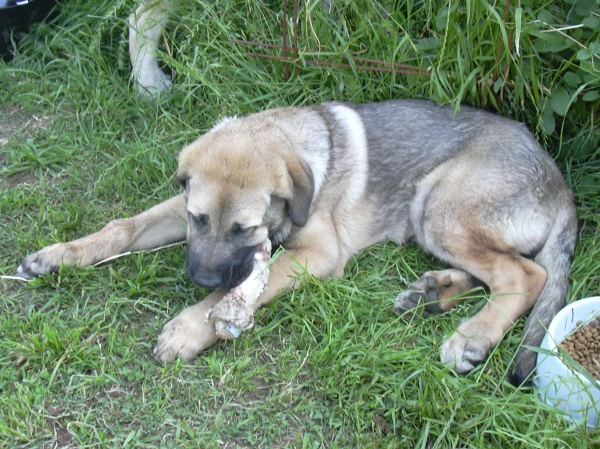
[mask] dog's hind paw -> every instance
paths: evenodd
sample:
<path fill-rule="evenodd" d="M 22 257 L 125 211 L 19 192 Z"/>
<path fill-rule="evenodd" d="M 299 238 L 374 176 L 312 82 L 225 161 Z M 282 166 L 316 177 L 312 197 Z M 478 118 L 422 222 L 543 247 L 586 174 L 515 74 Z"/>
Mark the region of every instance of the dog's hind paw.
<path fill-rule="evenodd" d="M 440 356 L 441 362 L 458 373 L 467 373 L 487 357 L 492 345 L 489 338 L 482 336 L 478 336 L 468 337 L 457 331 L 447 340 L 442 344 Z"/>
<path fill-rule="evenodd" d="M 437 313 L 437 304 L 439 300 L 438 287 L 438 283 L 434 277 L 427 274 L 426 273 L 408 287 L 408 290 L 400 294 L 395 300 L 393 310 L 407 320 L 411 320 L 429 315 L 431 313 Z"/>
<path fill-rule="evenodd" d="M 425 309 L 425 304 L 424 297 L 426 296 L 426 292 L 420 291 L 405 291 L 398 296 L 394 302 L 393 311 L 404 318 L 407 321 L 411 321 L 430 314 Z"/>
<path fill-rule="evenodd" d="M 456 305 L 458 301 L 451 298 L 473 287 L 474 283 L 474 279 L 469 275 L 461 270 L 453 269 L 438 271 L 430 271 L 425 273 L 416 281 L 408 286 L 407 291 L 403 292 L 396 298 L 393 310 L 404 317 L 405 319 L 410 320 L 431 314 L 437 314 L 446 312 Z"/>
<path fill-rule="evenodd" d="M 408 286 L 407 291 L 401 294 L 396 298 L 393 310 L 409 321 L 426 315 L 445 313 L 457 305 L 461 299 L 461 295 L 474 287 L 481 287 L 482 283 L 464 271 L 456 269 L 445 269 L 447 270 L 425 272 L 417 281 Z"/>

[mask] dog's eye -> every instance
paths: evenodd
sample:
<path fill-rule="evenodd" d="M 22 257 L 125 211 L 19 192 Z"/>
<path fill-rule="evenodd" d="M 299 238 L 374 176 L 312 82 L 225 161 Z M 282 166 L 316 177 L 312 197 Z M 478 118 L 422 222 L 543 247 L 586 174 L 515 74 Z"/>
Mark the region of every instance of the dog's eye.
<path fill-rule="evenodd" d="M 190 219 L 197 225 L 204 225 L 208 224 L 209 219 L 208 215 L 204 214 L 194 214 L 190 213 Z"/>
<path fill-rule="evenodd" d="M 243 234 L 255 228 L 251 227 L 248 228 L 238 223 L 234 223 L 231 229 L 231 233 L 234 234 Z"/>
<path fill-rule="evenodd" d="M 177 179 L 177 180 L 181 186 L 185 191 L 187 191 L 187 187 L 189 179 L 190 178 L 185 177 L 181 176 L 183 177 L 178 176 Z"/>

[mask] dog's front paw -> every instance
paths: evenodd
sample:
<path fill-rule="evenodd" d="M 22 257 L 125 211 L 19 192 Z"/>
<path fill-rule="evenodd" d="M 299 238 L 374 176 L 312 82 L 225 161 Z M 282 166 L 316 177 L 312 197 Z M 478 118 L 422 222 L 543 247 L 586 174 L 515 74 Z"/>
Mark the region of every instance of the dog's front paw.
<path fill-rule="evenodd" d="M 59 270 L 65 251 L 61 250 L 63 244 L 54 244 L 26 257 L 25 259 L 17 269 L 18 276 L 28 279 L 32 279 L 35 277 L 46 274 L 56 272 Z"/>
<path fill-rule="evenodd" d="M 213 320 L 206 322 L 206 315 L 200 303 L 185 309 L 176 317 L 164 326 L 153 353 L 155 358 L 163 363 L 172 363 L 178 358 L 188 361 L 192 360 L 200 352 L 215 343 L 217 339 L 215 332 Z"/>
<path fill-rule="evenodd" d="M 478 364 L 485 359 L 492 346 L 491 340 L 485 336 L 480 335 L 472 336 L 468 336 L 461 332 L 459 328 L 451 337 L 442 344 L 440 358 L 443 363 L 458 373 L 466 373 L 472 370 Z"/>
<path fill-rule="evenodd" d="M 17 269 L 17 275 L 25 279 L 32 279 L 38 276 L 54 271 L 53 267 L 49 267 L 45 264 L 43 259 L 38 253 L 34 253 L 26 257 L 26 258 Z"/>

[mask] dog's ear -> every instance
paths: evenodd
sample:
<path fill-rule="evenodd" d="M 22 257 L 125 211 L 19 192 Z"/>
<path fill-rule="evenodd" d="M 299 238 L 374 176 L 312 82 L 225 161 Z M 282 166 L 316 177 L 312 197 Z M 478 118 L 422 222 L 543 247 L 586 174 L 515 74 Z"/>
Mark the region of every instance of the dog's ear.
<path fill-rule="evenodd" d="M 297 226 L 304 226 L 308 219 L 310 206 L 312 202 L 314 193 L 314 181 L 312 171 L 308 165 L 298 157 L 293 157 L 286 161 L 287 170 L 292 181 L 292 190 L 291 197 L 284 198 L 288 214 L 291 219 L 293 224 Z"/>

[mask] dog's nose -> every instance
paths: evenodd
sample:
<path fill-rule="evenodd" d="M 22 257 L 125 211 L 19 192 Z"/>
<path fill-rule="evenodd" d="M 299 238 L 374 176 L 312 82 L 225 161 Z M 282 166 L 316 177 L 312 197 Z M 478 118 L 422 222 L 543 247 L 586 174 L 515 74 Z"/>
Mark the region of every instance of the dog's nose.
<path fill-rule="evenodd" d="M 199 269 L 188 269 L 188 273 L 192 281 L 197 285 L 202 288 L 215 289 L 221 285 L 222 281 L 221 277 L 217 274 L 206 271 Z"/>
<path fill-rule="evenodd" d="M 215 289 L 220 286 L 221 282 L 220 278 L 214 278 L 196 278 L 195 281 L 196 284 L 201 287 L 211 289 Z"/>

